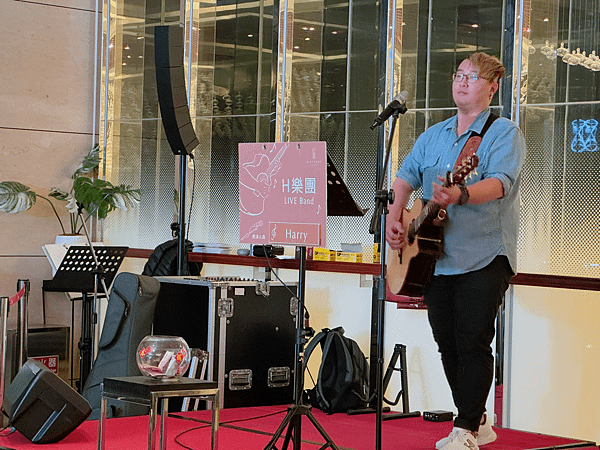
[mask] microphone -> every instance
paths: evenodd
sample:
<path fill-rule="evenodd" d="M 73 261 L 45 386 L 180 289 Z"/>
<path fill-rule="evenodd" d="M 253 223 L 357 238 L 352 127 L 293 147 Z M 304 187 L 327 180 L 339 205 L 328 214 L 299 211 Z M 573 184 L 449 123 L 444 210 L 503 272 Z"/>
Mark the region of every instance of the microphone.
<path fill-rule="evenodd" d="M 392 100 L 375 120 L 373 124 L 370 128 L 372 130 L 378 126 L 382 124 L 390 117 L 395 114 L 399 113 L 404 114 L 407 110 L 405 103 L 407 99 L 408 95 L 408 91 L 402 91 Z"/>

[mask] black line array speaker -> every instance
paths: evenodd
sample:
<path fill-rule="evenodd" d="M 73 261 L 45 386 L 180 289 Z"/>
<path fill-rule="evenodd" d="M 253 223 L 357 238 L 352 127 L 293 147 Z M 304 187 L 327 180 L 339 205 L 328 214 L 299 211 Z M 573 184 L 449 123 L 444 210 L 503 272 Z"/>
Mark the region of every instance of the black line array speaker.
<path fill-rule="evenodd" d="M 91 413 L 91 407 L 85 399 L 66 383 L 42 364 L 37 361 L 30 359 L 23 365 L 10 385 L 7 389 L 3 400 L 2 411 L 8 418 L 9 424 L 19 431 L 32 442 L 37 444 L 54 443 L 64 438 L 79 426 Z"/>
<path fill-rule="evenodd" d="M 165 133 L 170 146 L 175 155 L 188 155 L 199 143 L 192 124 L 187 99 L 183 60 L 184 51 L 183 28 L 179 26 L 155 26 L 155 58 L 156 80 L 159 104 Z"/>

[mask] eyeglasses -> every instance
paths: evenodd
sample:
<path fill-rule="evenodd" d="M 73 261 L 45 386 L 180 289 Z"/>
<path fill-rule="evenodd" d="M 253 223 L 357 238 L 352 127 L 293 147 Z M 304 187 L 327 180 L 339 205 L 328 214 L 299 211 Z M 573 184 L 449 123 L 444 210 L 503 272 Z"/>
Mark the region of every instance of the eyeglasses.
<path fill-rule="evenodd" d="M 458 73 L 454 73 L 452 76 L 453 81 L 456 82 L 462 82 L 466 76 L 468 82 L 475 82 L 481 77 L 477 74 L 472 73 L 470 74 Z"/>

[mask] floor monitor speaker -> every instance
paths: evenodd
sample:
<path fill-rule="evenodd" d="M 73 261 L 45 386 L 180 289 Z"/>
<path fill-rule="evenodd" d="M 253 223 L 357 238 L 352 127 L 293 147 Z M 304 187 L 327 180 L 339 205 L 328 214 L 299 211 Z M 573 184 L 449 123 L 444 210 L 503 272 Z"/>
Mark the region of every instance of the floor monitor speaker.
<path fill-rule="evenodd" d="M 157 89 L 160 111 L 166 136 L 173 153 L 177 155 L 189 155 L 199 142 L 192 124 L 187 99 L 183 59 L 184 51 L 183 28 L 176 26 L 155 26 L 155 64 Z"/>
<path fill-rule="evenodd" d="M 65 382 L 38 361 L 30 359 L 23 365 L 6 391 L 2 406 L 2 411 L 8 418 L 9 424 L 20 432 L 32 442 L 37 444 L 54 443 L 64 438 L 80 425 L 91 413 L 90 405 L 86 400 Z"/>

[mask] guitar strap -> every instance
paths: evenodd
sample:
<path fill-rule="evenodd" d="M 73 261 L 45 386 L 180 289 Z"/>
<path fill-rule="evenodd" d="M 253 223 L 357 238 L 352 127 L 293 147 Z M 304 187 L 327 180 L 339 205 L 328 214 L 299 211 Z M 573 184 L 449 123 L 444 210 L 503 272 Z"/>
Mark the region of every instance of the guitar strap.
<path fill-rule="evenodd" d="M 454 169 L 456 169 L 468 158 L 475 154 L 481 142 L 484 135 L 494 121 L 500 117 L 492 112 L 489 116 L 480 133 L 473 131 L 466 142 L 457 159 L 455 164 Z"/>

